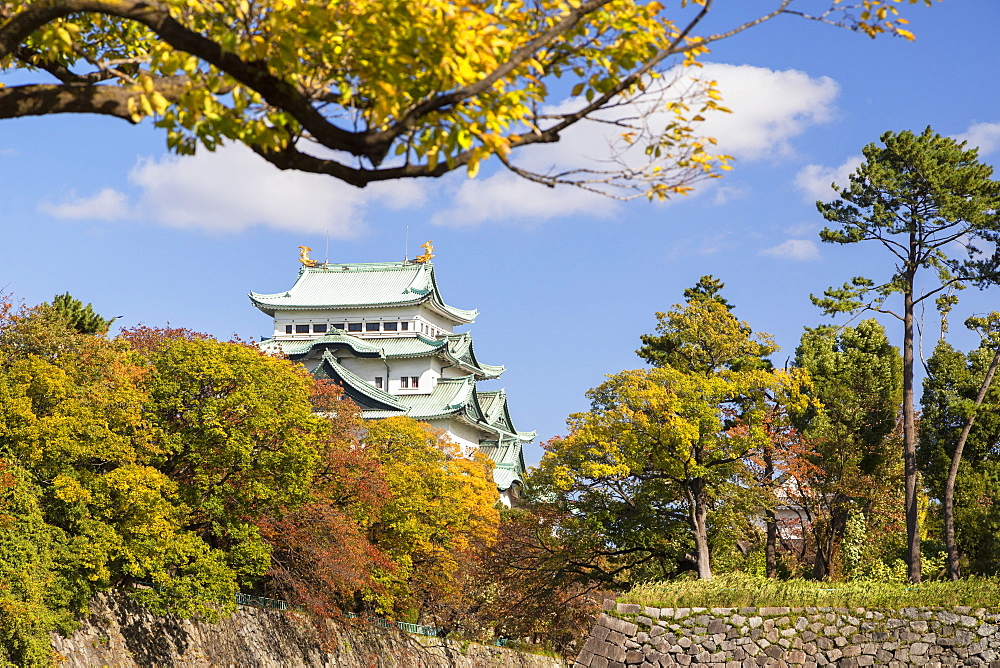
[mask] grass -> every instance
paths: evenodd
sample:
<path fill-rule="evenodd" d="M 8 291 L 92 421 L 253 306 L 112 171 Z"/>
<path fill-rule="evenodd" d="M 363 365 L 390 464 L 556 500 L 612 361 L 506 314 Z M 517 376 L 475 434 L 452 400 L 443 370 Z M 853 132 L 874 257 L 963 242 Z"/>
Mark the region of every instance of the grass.
<path fill-rule="evenodd" d="M 635 603 L 652 607 L 740 607 L 745 606 L 772 607 L 836 607 L 898 610 L 907 607 L 951 608 L 962 606 L 1000 611 L 1000 578 L 973 578 L 957 581 L 931 581 L 916 585 L 862 581 L 829 583 L 800 580 L 773 580 L 740 574 L 726 574 L 709 581 L 666 581 L 641 584 L 618 598 L 620 603 Z"/>

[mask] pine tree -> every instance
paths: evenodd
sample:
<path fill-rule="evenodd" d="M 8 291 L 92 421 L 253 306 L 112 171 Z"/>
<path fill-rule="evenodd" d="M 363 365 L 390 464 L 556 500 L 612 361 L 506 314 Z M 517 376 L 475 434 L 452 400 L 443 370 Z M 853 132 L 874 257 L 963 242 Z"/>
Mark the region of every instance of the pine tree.
<path fill-rule="evenodd" d="M 917 305 L 944 290 L 969 284 L 982 288 L 997 281 L 1000 271 L 1000 183 L 991 179 L 993 168 L 978 161 L 977 149 L 966 149 L 964 143 L 936 134 L 929 126 L 922 134 L 885 132 L 880 138 L 884 146 L 870 144 L 863 149 L 866 160 L 850 177 L 850 185 L 844 189 L 835 187 L 840 197 L 831 203 L 816 203 L 821 215 L 841 229 L 825 228 L 820 235 L 823 241 L 842 245 L 874 240 L 890 252 L 894 270 L 881 285 L 866 277 L 856 277 L 839 289 L 829 288 L 822 298 L 811 297 L 827 314 L 872 310 L 894 316 L 903 323 L 903 446 L 908 576 L 913 583 L 921 580 L 919 524 L 917 503 L 916 420 L 914 405 L 914 311 Z M 916 277 L 931 269 L 938 277 L 938 286 L 918 294 Z M 897 293 L 903 296 L 903 311 L 886 308 L 887 299 Z M 964 247 L 967 257 L 955 259 L 946 254 L 955 243 Z"/>
<path fill-rule="evenodd" d="M 73 298 L 69 292 L 55 296 L 52 302 L 52 307 L 69 322 L 72 327 L 82 334 L 106 334 L 110 326 L 117 318 L 105 319 L 94 311 L 91 302 L 84 306 L 80 300 Z"/>

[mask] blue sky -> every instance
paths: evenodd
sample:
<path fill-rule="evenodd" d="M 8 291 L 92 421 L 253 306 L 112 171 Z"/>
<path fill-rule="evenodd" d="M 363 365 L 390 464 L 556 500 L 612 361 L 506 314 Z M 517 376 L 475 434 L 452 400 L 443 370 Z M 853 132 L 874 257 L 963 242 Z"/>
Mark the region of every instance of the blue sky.
<path fill-rule="evenodd" d="M 147 124 L 136 127 L 110 119 L 79 117 L 21 119 L 0 123 L 0 177 L 6 185 L 0 219 L 5 241 L 0 247 L 0 288 L 32 304 L 66 290 L 123 323 L 183 326 L 217 335 L 256 338 L 268 332 L 270 320 L 250 305 L 248 291 L 278 292 L 295 282 L 298 244 L 310 245 L 323 260 L 328 232 L 331 261 L 356 262 L 403 259 L 407 226 L 411 258 L 426 239 L 434 242 L 439 283 L 448 303 L 482 311 L 473 330 L 480 359 L 509 367 L 503 378 L 484 387 L 507 387 L 516 426 L 544 437 L 563 433 L 566 415 L 587 408 L 584 393 L 612 372 L 642 366 L 633 351 L 655 325 L 654 312 L 669 309 L 702 274 L 713 274 L 726 283 L 725 295 L 755 330 L 773 333 L 782 348 L 775 361 L 792 356 L 803 327 L 826 322 L 807 297 L 861 273 L 880 279 L 888 273 L 887 258 L 875 248 L 826 246 L 817 241 L 822 222 L 812 202 L 833 197 L 827 186 L 855 166 L 862 147 L 886 131 L 925 128 L 970 140 L 991 165 L 1000 159 L 1000 4 L 994 0 L 946 0 L 931 7 L 907 8 L 917 40 L 876 39 L 786 17 L 716 45 L 704 70 L 717 80 L 732 116 L 708 121 L 723 150 L 737 157 L 732 173 L 666 205 L 640 200 L 622 204 L 569 189 L 552 191 L 486 168 L 474 182 L 457 173 L 435 181 L 395 183 L 359 191 L 324 177 L 281 173 L 237 147 L 181 160 L 166 155 L 163 137 Z M 539 166 L 594 152 L 595 133 L 579 132 L 561 146 L 542 148 L 526 158 Z M 960 346 L 973 345 L 958 325 L 968 313 L 994 308 L 1000 288 L 986 293 L 964 292 L 951 327 Z M 928 312 L 929 350 L 936 335 L 935 316 Z M 541 451 L 533 447 L 527 458 L 536 462 Z M 885 321 L 896 341 L 895 322 Z"/>

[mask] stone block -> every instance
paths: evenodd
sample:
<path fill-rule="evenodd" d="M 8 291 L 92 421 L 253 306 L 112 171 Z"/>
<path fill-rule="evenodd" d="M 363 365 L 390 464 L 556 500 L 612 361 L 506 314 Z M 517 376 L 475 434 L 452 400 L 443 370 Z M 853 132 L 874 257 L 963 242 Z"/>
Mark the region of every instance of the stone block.
<path fill-rule="evenodd" d="M 617 607 L 617 612 L 621 614 L 638 614 L 642 612 L 642 606 L 635 604 L 618 603 L 616 607 Z"/>
<path fill-rule="evenodd" d="M 616 603 L 613 599 L 604 599 L 602 605 L 602 609 L 606 611 L 614 611 Z"/>
<path fill-rule="evenodd" d="M 595 655 L 585 649 L 580 652 L 576 659 L 576 662 L 585 666 L 590 666 L 592 660 Z"/>
<path fill-rule="evenodd" d="M 617 646 L 624 646 L 626 638 L 630 637 L 626 635 L 613 630 L 608 632 L 608 637 L 606 638 L 606 642 Z"/>
<path fill-rule="evenodd" d="M 633 635 L 637 632 L 638 628 L 636 624 L 601 613 L 598 618 L 597 623 L 610 629 L 629 636 Z"/>
<path fill-rule="evenodd" d="M 600 640 L 593 636 L 591 636 L 586 641 L 582 649 L 583 652 L 588 652 L 592 654 L 598 654 L 602 653 L 601 650 L 605 644 L 602 640 Z"/>
<path fill-rule="evenodd" d="M 638 616 L 635 620 L 636 624 L 643 625 L 649 627 L 653 626 L 653 621 L 651 618 L 644 616 Z"/>
<path fill-rule="evenodd" d="M 648 634 L 652 638 L 659 636 L 665 632 L 665 628 L 658 626 L 653 626 Z"/>
<path fill-rule="evenodd" d="M 806 661 L 806 654 L 802 651 L 792 651 L 787 653 L 785 657 L 785 661 L 790 664 L 804 664 Z"/>
<path fill-rule="evenodd" d="M 645 660 L 645 656 L 640 652 L 633 649 L 626 652 L 625 657 L 625 661 L 626 665 L 638 665 L 642 664 Z"/>
<path fill-rule="evenodd" d="M 867 655 L 863 655 L 856 657 L 857 666 L 869 666 L 875 664 L 875 660 L 873 656 Z"/>
<path fill-rule="evenodd" d="M 596 625 L 591 633 L 591 637 L 602 641 L 606 640 L 607 637 L 611 629 L 601 625 Z"/>
<path fill-rule="evenodd" d="M 643 613 L 648 617 L 655 619 L 660 619 L 660 609 L 651 607 L 643 607 Z"/>
<path fill-rule="evenodd" d="M 752 629 L 755 629 L 761 626 L 764 620 L 759 616 L 752 616 L 747 621 L 748 626 Z"/>
<path fill-rule="evenodd" d="M 790 607 L 762 607 L 758 609 L 758 614 L 762 616 L 776 616 L 785 615 L 790 612 Z"/>
<path fill-rule="evenodd" d="M 842 648 L 842 655 L 845 657 L 856 657 L 861 655 L 861 647 L 854 645 L 847 645 Z"/>
<path fill-rule="evenodd" d="M 724 633 L 729 629 L 725 622 L 720 619 L 712 619 L 709 623 L 707 627 L 707 632 L 710 634 Z"/>
<path fill-rule="evenodd" d="M 605 655 L 609 661 L 624 662 L 626 655 L 626 648 L 617 646 L 606 644 L 605 649 L 607 653 Z"/>
<path fill-rule="evenodd" d="M 599 656 L 594 656 L 590 664 L 590 668 L 608 668 L 609 662 L 605 657 Z"/>

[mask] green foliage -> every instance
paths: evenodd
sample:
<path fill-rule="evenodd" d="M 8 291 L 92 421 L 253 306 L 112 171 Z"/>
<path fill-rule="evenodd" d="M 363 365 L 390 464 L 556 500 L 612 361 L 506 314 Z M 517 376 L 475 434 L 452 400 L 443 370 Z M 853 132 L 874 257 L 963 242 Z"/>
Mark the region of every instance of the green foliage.
<path fill-rule="evenodd" d="M 880 583 L 869 581 L 829 583 L 800 580 L 776 580 L 733 573 L 720 576 L 711 581 L 687 581 L 651 582 L 639 585 L 618 598 L 619 602 L 661 607 L 695 607 L 783 606 L 794 607 L 817 606 L 899 610 L 904 607 L 944 607 L 965 606 L 1000 611 L 1000 580 L 993 578 L 973 578 L 957 581 L 932 581 L 909 587 L 901 581 Z M 905 579 L 905 566 L 901 574 Z"/>
<path fill-rule="evenodd" d="M 838 574 L 835 559 L 839 549 L 843 548 L 843 576 L 852 577 L 859 569 L 863 555 L 849 551 L 862 549 L 857 537 L 847 537 L 853 521 L 855 531 L 864 527 L 871 539 L 864 542 L 865 560 L 895 559 L 898 546 L 894 538 L 898 532 L 900 496 L 897 418 L 901 396 L 902 361 L 897 349 L 889 344 L 884 328 L 872 318 L 852 327 L 823 326 L 805 330 L 796 352 L 796 365 L 808 371 L 813 383 L 809 393 L 817 400 L 816 407 L 792 420 L 810 444 L 809 464 L 794 472 L 798 483 L 793 494 L 796 502 L 808 510 L 815 558 L 811 575 L 819 580 Z"/>
<path fill-rule="evenodd" d="M 50 666 L 52 661 L 49 632 L 55 629 L 70 631 L 73 625 L 74 600 L 59 559 L 62 547 L 63 533 L 56 528 L 46 523 L 42 513 L 39 490 L 32 485 L 26 470 L 0 459 L 0 666 Z"/>
<path fill-rule="evenodd" d="M 85 307 L 81 301 L 74 298 L 68 293 L 55 296 L 52 302 L 53 309 L 60 315 L 77 331 L 82 334 L 106 334 L 110 326 L 116 318 L 106 319 L 97 314 L 89 302 Z"/>
<path fill-rule="evenodd" d="M 901 396 L 902 360 L 897 349 L 890 345 L 883 326 L 873 319 L 867 319 L 852 327 L 822 326 L 805 331 L 796 350 L 796 365 L 808 371 L 813 383 L 811 392 L 823 407 L 801 416 L 796 422 L 799 428 L 810 436 L 821 440 L 826 449 L 822 453 L 827 467 L 833 458 L 839 459 L 837 475 L 843 476 L 847 467 L 857 467 L 861 472 L 872 474 L 894 454 L 888 449 L 886 441 L 896 424 Z"/>

